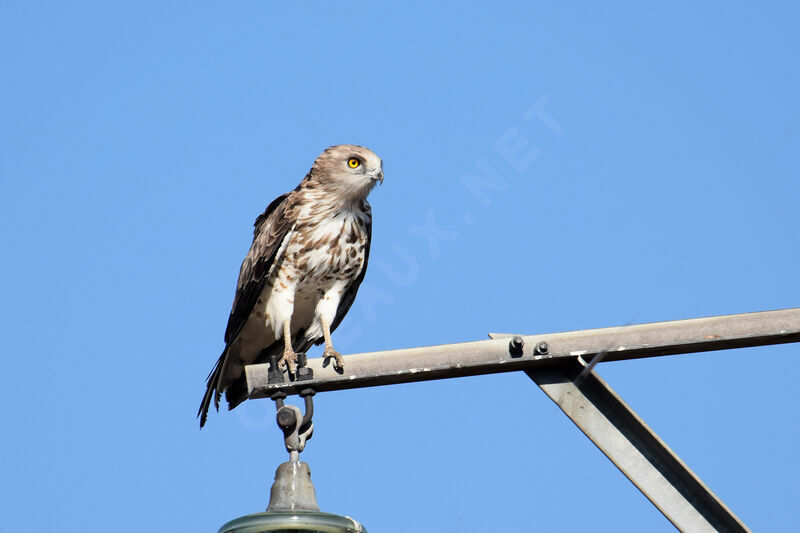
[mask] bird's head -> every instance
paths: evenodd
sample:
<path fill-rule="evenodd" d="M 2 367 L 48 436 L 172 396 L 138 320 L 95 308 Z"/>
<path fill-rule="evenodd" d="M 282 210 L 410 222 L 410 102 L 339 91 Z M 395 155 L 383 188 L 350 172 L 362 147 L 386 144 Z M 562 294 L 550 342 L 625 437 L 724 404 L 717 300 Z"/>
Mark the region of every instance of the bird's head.
<path fill-rule="evenodd" d="M 310 178 L 324 189 L 354 198 L 363 198 L 367 196 L 377 182 L 382 183 L 384 178 L 382 160 L 373 152 L 365 147 L 354 145 L 336 145 L 325 150 L 315 161 L 309 174 Z"/>

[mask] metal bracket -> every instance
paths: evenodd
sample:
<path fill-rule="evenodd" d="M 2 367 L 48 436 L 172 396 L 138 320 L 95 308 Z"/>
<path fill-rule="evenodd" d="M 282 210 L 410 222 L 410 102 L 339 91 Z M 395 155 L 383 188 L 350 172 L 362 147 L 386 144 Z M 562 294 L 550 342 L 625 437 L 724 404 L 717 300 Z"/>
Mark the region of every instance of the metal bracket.
<path fill-rule="evenodd" d="M 301 392 L 305 405 L 305 413 L 301 412 L 299 407 L 284 404 L 285 394 L 280 392 L 274 394 L 272 398 L 275 402 L 277 410 L 276 421 L 284 436 L 284 444 L 291 457 L 296 460 L 296 455 L 303 451 L 306 443 L 313 436 L 313 397 L 316 392 L 312 389 L 305 389 Z"/>

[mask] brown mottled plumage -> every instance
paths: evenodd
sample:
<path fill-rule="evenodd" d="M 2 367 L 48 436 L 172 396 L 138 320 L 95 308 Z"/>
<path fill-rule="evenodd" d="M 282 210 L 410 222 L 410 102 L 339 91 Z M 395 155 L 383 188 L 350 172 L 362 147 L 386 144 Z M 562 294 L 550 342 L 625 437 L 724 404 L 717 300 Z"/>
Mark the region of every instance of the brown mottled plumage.
<path fill-rule="evenodd" d="M 376 182 L 383 182 L 382 160 L 369 149 L 353 145 L 339 145 L 328 148 L 314 162 L 309 172 L 294 190 L 275 199 L 256 220 L 253 243 L 241 266 L 236 293 L 225 334 L 225 348 L 207 379 L 207 388 L 198 412 L 201 428 L 205 423 L 212 398 L 217 409 L 224 391 L 230 410 L 245 400 L 247 395 L 243 366 L 249 364 L 268 361 L 269 356 L 282 354 L 281 362 L 293 373 L 296 359 L 295 351 L 304 352 L 313 344 L 325 343 L 325 359 L 341 370 L 341 355 L 333 349 L 330 333 L 337 328 L 352 304 L 366 271 L 371 235 L 371 209 L 366 199 Z"/>

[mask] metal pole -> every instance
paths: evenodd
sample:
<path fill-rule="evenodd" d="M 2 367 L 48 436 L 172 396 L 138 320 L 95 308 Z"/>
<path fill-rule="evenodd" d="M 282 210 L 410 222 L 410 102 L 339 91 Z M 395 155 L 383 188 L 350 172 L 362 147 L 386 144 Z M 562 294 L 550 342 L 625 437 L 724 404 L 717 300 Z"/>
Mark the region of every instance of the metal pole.
<path fill-rule="evenodd" d="M 578 427 L 663 514 L 679 531 L 704 532 L 745 532 L 750 531 L 738 518 L 642 420 L 597 374 L 590 370 L 584 374 L 585 365 L 574 361 L 555 368 L 527 370 L 527 374 L 563 411 Z"/>
<path fill-rule="evenodd" d="M 309 360 L 308 367 L 312 369 L 314 378 L 310 380 L 269 383 L 269 364 L 245 366 L 250 399 L 269 397 L 276 393 L 297 394 L 308 387 L 318 392 L 513 371 L 552 368 L 581 357 L 589 358 L 604 351 L 604 361 L 609 361 L 795 342 L 800 342 L 800 308 L 789 309 L 608 328 L 526 336 L 496 335 L 490 340 L 350 355 L 344 357 L 344 370 L 341 375 L 330 366 L 323 369 L 320 358 Z"/>

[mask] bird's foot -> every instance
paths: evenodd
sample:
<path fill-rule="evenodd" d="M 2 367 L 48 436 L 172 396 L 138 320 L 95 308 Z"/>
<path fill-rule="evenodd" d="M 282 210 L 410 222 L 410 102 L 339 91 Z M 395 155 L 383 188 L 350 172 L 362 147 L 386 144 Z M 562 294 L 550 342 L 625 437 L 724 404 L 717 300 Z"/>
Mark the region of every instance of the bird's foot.
<path fill-rule="evenodd" d="M 343 371 L 344 365 L 342 355 L 331 347 L 326 347 L 323 354 L 323 368 L 327 367 L 331 360 L 335 361 L 334 362 L 334 370 L 340 373 Z"/>
<path fill-rule="evenodd" d="M 298 354 L 291 349 L 285 349 L 283 355 L 278 362 L 278 366 L 281 370 L 288 369 L 289 373 L 296 374 L 297 365 L 298 359 Z"/>

